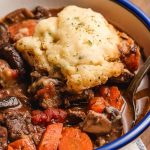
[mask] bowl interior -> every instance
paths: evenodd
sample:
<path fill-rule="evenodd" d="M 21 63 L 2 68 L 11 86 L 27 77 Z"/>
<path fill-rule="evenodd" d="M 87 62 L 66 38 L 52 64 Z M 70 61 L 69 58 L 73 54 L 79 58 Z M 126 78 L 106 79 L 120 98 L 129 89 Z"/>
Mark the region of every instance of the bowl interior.
<path fill-rule="evenodd" d="M 33 0 L 6 0 L 4 1 L 0 1 L 0 17 L 4 16 L 8 13 L 18 8 L 26 7 L 27 8 L 34 8 L 34 7 L 39 5 L 51 8 L 59 8 L 68 5 L 77 5 L 81 7 L 92 8 L 92 9 L 101 13 L 107 18 L 107 20 L 117 27 L 121 30 L 128 34 L 140 45 L 143 50 L 146 57 L 150 55 L 150 30 L 144 24 L 140 19 L 131 12 L 125 8 L 113 1 L 109 0 L 82 0 Z M 139 90 L 146 89 L 144 88 L 149 88 L 149 80 L 148 76 L 145 76 L 138 89 Z"/>
<path fill-rule="evenodd" d="M 108 1 L 104 0 L 57 0 L 20 0 L 6 0 L 4 1 L 0 1 L 0 7 L 4 9 L 1 9 L 0 12 L 0 17 L 4 16 L 5 15 L 9 12 L 18 8 L 26 7 L 28 8 L 32 8 L 38 5 L 40 5 L 52 8 L 57 8 L 62 7 L 68 5 L 77 5 L 82 7 L 91 8 L 97 11 L 102 13 L 109 21 L 123 31 L 127 33 L 137 41 L 137 42 L 144 50 L 145 55 L 148 56 L 150 55 L 150 35 L 148 30 L 142 22 L 138 18 L 125 8 L 124 8 L 116 3 L 116 2 L 109 0 Z"/>

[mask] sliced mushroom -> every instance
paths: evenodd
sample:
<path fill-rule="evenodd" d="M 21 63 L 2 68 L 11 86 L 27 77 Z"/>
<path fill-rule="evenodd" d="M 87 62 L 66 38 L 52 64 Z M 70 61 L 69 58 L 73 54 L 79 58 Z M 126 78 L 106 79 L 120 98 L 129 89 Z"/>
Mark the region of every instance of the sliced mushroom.
<path fill-rule="evenodd" d="M 83 131 L 90 133 L 99 134 L 105 134 L 110 132 L 112 128 L 112 124 L 110 120 L 106 117 L 106 115 L 98 113 L 95 112 L 90 110 L 87 115 L 87 116 L 84 121 L 83 124 L 82 129 L 83 127 Z"/>
<path fill-rule="evenodd" d="M 106 116 L 109 116 L 108 120 L 109 119 L 111 121 L 112 125 L 112 128 L 110 132 L 106 134 L 102 135 L 97 135 L 97 139 L 95 141 L 96 146 L 98 147 L 103 146 L 103 145 L 108 143 L 118 138 L 122 135 L 123 127 L 122 121 L 121 118 L 121 114 L 116 108 L 112 107 L 106 107 L 104 113 L 108 115 Z"/>
<path fill-rule="evenodd" d="M 108 115 L 109 113 L 109 119 L 113 122 L 118 121 L 116 120 L 121 120 L 121 114 L 119 110 L 111 106 L 107 107 L 106 106 L 104 113 L 106 113 Z"/>
<path fill-rule="evenodd" d="M 12 107 L 15 107 L 19 105 L 20 104 L 19 100 L 15 97 L 6 97 L 8 98 L 0 99 L 0 109 L 4 109 Z"/>

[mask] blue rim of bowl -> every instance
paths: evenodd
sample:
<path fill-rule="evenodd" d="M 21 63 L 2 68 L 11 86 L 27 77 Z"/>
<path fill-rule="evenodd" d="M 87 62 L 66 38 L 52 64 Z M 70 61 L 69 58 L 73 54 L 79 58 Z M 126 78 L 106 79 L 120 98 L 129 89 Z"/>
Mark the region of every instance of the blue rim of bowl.
<path fill-rule="evenodd" d="M 114 1 L 114 2 L 119 4 L 131 12 L 145 25 L 150 32 L 150 19 L 141 9 L 136 6 L 131 2 L 129 1 L 131 0 L 116 0 L 118 1 Z"/>
<path fill-rule="evenodd" d="M 96 149 L 97 150 L 116 150 L 123 147 L 124 146 L 132 141 L 137 137 L 149 126 L 150 126 L 150 112 L 148 112 L 144 118 L 132 129 L 127 133 L 122 136 L 116 140 L 105 145 L 101 147 Z"/>
<path fill-rule="evenodd" d="M 97 150 L 116 150 L 120 148 L 121 148 L 129 143 L 139 136 L 144 130 L 150 126 L 150 110 L 141 121 L 132 129 L 130 131 L 119 138 L 101 147 L 96 149 Z M 141 10 L 133 4 L 128 0 L 118 0 L 114 2 L 117 3 L 131 12 L 146 26 L 149 31 L 150 31 L 150 18 Z"/>

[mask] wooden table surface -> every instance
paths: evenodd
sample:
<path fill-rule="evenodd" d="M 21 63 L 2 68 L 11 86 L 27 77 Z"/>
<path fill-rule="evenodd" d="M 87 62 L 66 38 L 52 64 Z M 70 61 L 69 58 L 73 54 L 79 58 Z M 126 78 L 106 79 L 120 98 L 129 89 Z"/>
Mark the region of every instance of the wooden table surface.
<path fill-rule="evenodd" d="M 140 8 L 150 17 L 150 0 L 130 0 Z"/>
<path fill-rule="evenodd" d="M 150 17 L 150 0 L 130 0 L 140 8 Z M 148 129 L 144 131 L 144 133 L 140 136 L 147 149 L 148 150 L 150 150 L 150 126 Z"/>

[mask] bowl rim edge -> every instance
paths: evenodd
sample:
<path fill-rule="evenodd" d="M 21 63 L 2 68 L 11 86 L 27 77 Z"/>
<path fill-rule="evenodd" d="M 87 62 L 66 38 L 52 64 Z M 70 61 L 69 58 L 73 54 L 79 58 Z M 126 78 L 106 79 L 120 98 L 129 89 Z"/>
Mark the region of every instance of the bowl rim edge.
<path fill-rule="evenodd" d="M 115 150 L 121 148 L 129 143 L 139 136 L 140 134 L 150 126 L 150 110 L 143 119 L 133 128 L 128 132 L 119 138 L 99 148 L 96 148 L 96 150 Z M 146 28 L 150 31 L 150 18 L 139 8 L 130 1 L 128 0 L 119 0 L 115 1 L 112 1 L 118 4 L 126 9 L 133 14 L 144 24 Z"/>

